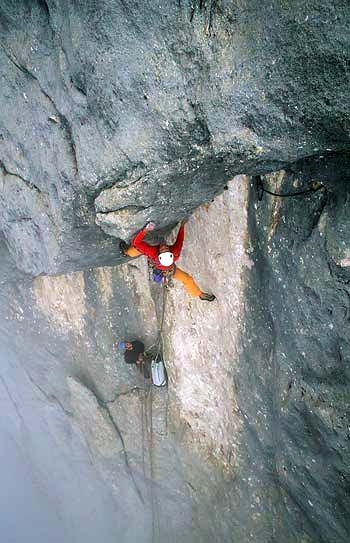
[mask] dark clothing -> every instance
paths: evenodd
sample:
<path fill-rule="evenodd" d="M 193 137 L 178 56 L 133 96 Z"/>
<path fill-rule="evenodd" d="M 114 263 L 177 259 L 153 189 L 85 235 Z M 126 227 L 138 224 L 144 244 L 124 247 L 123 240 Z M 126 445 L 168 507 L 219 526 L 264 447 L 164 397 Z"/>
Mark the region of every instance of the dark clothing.
<path fill-rule="evenodd" d="M 140 371 L 146 379 L 149 379 L 151 376 L 151 361 L 149 360 L 145 360 L 142 365 L 139 366 Z"/>
<path fill-rule="evenodd" d="M 133 346 L 132 350 L 127 350 L 124 352 L 124 356 L 125 362 L 129 364 L 136 363 L 138 359 L 140 353 L 142 353 L 143 354 L 145 349 L 144 344 L 140 341 L 136 340 L 132 342 L 130 342 Z"/>
<path fill-rule="evenodd" d="M 134 348 L 131 350 L 126 350 L 124 353 L 124 358 L 126 363 L 131 364 L 136 364 L 143 375 L 148 380 L 151 376 L 151 368 L 149 360 L 143 360 L 142 363 L 137 363 L 140 354 L 143 354 L 145 350 L 145 345 L 140 341 L 137 340 L 130 342 Z"/>

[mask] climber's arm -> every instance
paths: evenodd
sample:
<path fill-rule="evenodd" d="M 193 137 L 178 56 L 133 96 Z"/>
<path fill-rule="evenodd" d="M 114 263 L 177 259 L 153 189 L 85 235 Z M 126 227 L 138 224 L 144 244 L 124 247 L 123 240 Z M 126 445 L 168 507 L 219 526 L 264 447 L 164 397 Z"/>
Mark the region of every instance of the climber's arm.
<path fill-rule="evenodd" d="M 149 230 L 150 230 L 154 229 L 152 228 L 147 227 L 148 225 L 140 231 L 132 240 L 132 245 L 143 254 L 150 258 L 151 259 L 156 259 L 158 255 L 158 251 L 156 247 L 151 246 L 145 242 L 143 240 Z M 150 223 L 148 224 L 152 224 L 154 223 Z"/>
<path fill-rule="evenodd" d="M 173 253 L 175 257 L 179 257 L 181 252 L 184 240 L 184 220 L 181 224 L 175 243 L 170 248 L 170 249 Z"/>

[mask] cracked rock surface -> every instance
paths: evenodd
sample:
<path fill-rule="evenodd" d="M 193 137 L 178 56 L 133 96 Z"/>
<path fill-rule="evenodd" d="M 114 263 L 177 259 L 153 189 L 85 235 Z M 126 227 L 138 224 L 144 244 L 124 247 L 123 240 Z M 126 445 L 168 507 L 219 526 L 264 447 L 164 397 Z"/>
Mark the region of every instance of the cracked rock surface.
<path fill-rule="evenodd" d="M 95 543 L 208 542 L 225 543 L 348 543 L 350 530 L 349 471 L 350 250 L 349 235 L 349 3 L 320 0 L 266 3 L 186 0 L 163 2 L 35 0 L 1 1 L 0 9 L 1 118 L 0 123 L 0 420 L 2 541 L 17 543 Z M 189 298 L 179 283 L 165 291 L 162 347 L 169 378 L 168 388 L 152 388 L 135 367 L 126 365 L 115 343 L 120 339 L 141 339 L 150 350 L 157 348 L 163 311 L 163 290 L 150 282 L 145 258 L 128 259 L 119 255 L 118 238 L 127 239 L 150 219 L 158 225 L 149 242 L 176 235 L 178 221 L 189 215 L 180 267 L 192 275 L 203 290 L 216 294 L 214 303 Z"/>
<path fill-rule="evenodd" d="M 194 276 L 202 287 L 217 294 L 213 303 L 189 298 L 179 284 L 166 291 L 163 346 L 169 381 L 168 389 L 151 389 L 136 368 L 127 366 L 113 345 L 118 338 L 141 338 L 149 348 L 156 342 L 163 298 L 159 285 L 150 285 L 145 258 L 128 259 L 124 265 L 31 280 L 16 270 L 6 248 L 2 244 L 1 357 L 5 364 L 1 380 L 2 399 L 6 416 L 1 425 L 6 454 L 11 454 L 10 474 L 22 455 L 26 455 L 24 492 L 34 504 L 28 513 L 31 519 L 39 517 L 46 539 L 59 540 L 63 525 L 66 541 L 92 541 L 102 534 L 105 541 L 114 541 L 122 526 L 122 542 L 147 541 L 171 537 L 177 541 L 264 541 L 333 543 L 347 542 L 349 507 L 347 485 L 349 475 L 348 438 L 349 332 L 348 328 L 349 266 L 344 260 L 348 248 L 343 233 L 348 227 L 346 211 L 349 199 L 347 185 L 334 179 L 318 191 L 294 198 L 277 198 L 265 193 L 260 201 L 255 179 L 239 175 L 213 203 L 201 206 L 187 222 L 185 244 L 179 265 Z M 298 165 L 262 178 L 265 190 L 291 193 L 303 183 L 306 169 Z M 41 541 L 34 524 L 11 525 L 14 505 L 21 510 L 18 493 L 6 478 L 8 531 L 20 542 L 25 531 Z M 54 504 L 59 499 L 60 529 L 49 505 L 41 506 L 43 487 Z M 91 528 L 88 536 L 81 533 L 81 524 L 70 526 L 71 502 L 76 518 Z M 85 513 L 93 506 L 95 512 L 92 519 Z M 40 490 L 33 481 L 40 480 Z"/>
<path fill-rule="evenodd" d="M 0 133 L 0 181 L 1 185 L 0 224 L 18 267 L 31 275 L 63 273 L 121 262 L 113 237 L 128 237 L 151 218 L 164 227 L 171 225 L 203 203 L 212 199 L 235 174 L 268 172 L 303 157 L 349 149 L 349 4 L 341 0 L 330 3 L 325 0 L 296 1 L 291 4 L 273 0 L 262 9 L 258 0 L 244 2 L 173 0 L 164 4 L 149 0 L 137 3 L 126 0 L 80 1 L 54 0 L 13 1 L 3 0 L 0 7 L 1 48 L 0 55 L 2 114 Z M 14 212 L 12 199 L 19 197 Z"/>

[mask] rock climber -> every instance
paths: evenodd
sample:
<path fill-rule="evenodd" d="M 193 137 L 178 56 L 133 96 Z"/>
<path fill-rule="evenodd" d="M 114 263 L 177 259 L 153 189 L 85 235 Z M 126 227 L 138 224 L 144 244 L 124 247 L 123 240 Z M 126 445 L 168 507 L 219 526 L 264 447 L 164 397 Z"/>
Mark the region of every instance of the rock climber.
<path fill-rule="evenodd" d="M 150 368 L 150 361 L 145 358 L 145 347 L 143 343 L 138 340 L 133 341 L 119 341 L 118 344 L 119 349 L 124 353 L 124 359 L 126 363 L 131 364 L 136 364 L 141 372 L 143 372 L 144 377 L 148 379 L 151 377 Z"/>
<path fill-rule="evenodd" d="M 173 245 L 163 244 L 152 246 L 143 241 L 146 234 L 155 229 L 155 224 L 150 222 L 139 232 L 133 238 L 130 246 L 122 240 L 120 243 L 120 250 L 124 256 L 136 257 L 142 254 L 147 256 L 156 273 L 154 276 L 155 281 L 160 282 L 157 279 L 157 273 L 164 277 L 170 277 L 182 283 L 187 291 L 191 296 L 200 298 L 202 300 L 212 302 L 216 297 L 212 294 L 204 292 L 199 288 L 191 276 L 175 265 L 175 262 L 179 259 L 183 244 L 184 238 L 184 226 L 187 221 L 185 218 L 181 223 L 177 238 Z"/>

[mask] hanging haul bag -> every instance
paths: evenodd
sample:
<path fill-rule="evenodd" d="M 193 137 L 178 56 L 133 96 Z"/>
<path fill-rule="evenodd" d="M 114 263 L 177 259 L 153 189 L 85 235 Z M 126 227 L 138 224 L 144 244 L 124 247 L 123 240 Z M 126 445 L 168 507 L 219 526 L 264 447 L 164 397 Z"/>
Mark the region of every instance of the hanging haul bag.
<path fill-rule="evenodd" d="M 164 364 L 162 360 L 158 359 L 159 360 L 152 360 L 151 366 L 152 380 L 153 384 L 160 387 L 166 385 L 167 381 L 166 372 Z"/>

